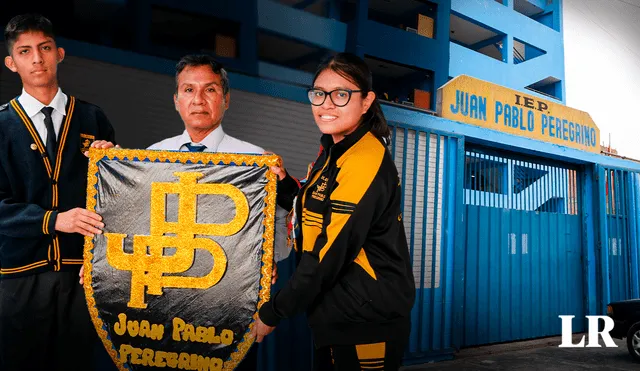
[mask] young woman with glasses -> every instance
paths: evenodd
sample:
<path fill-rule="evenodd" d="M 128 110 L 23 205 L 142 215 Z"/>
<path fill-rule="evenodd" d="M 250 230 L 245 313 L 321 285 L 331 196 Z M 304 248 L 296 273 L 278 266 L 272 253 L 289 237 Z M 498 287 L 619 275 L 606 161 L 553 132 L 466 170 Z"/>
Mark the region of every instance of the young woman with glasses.
<path fill-rule="evenodd" d="M 396 167 L 386 147 L 389 142 L 390 130 L 372 87 L 371 73 L 364 61 L 353 54 L 340 53 L 320 65 L 308 94 L 314 118 L 321 132 L 321 152 L 307 175 L 307 180 L 302 186 L 281 168 L 271 168 L 279 176 L 278 205 L 293 210 L 294 236 L 298 267 L 287 285 L 262 306 L 253 331 L 259 343 L 282 320 L 305 310 L 314 335 L 316 350 L 314 365 L 316 371 L 347 371 L 364 369 L 399 370 L 410 332 L 410 313 L 415 297 L 415 288 L 410 257 L 401 216 L 401 186 Z"/>

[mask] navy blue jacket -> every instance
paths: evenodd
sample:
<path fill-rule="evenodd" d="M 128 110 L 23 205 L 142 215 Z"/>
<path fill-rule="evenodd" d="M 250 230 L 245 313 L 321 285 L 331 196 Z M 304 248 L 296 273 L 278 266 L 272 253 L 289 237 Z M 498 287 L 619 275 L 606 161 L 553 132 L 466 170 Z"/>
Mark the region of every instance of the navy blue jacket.
<path fill-rule="evenodd" d="M 57 233 L 54 228 L 58 213 L 86 205 L 86 195 L 88 160 L 83 154 L 94 140 L 107 140 L 115 143 L 114 130 L 105 115 L 99 107 L 69 96 L 66 111 L 58 137 L 58 148 L 56 166 L 52 167 L 47 157 L 45 147 L 29 117 L 16 99 L 0 107 L 0 279 L 19 277 L 47 271 L 61 271 L 79 268 L 83 261 L 83 235 L 77 234 Z"/>

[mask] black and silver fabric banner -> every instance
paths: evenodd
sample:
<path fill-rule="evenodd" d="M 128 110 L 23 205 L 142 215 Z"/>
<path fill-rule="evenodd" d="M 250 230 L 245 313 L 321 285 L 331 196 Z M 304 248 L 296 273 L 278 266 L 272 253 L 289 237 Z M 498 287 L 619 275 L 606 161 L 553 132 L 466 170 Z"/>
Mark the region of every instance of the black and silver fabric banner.
<path fill-rule="evenodd" d="M 88 306 L 95 326 L 107 350 L 120 370 L 154 370 L 159 368 L 193 370 L 234 370 L 254 342 L 249 334 L 257 308 L 268 299 L 273 261 L 276 178 L 268 169 L 280 160 L 274 156 L 110 149 L 92 150 L 90 155 L 87 208 L 103 216 L 104 233 L 85 240 L 84 283 Z"/>

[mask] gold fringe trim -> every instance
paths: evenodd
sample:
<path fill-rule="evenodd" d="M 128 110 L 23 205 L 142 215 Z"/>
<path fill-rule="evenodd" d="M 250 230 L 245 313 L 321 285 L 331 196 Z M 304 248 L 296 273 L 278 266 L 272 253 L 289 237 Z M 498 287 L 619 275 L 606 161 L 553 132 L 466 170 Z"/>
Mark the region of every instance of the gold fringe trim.
<path fill-rule="evenodd" d="M 85 235 L 84 242 L 84 280 L 83 284 L 88 308 L 94 326 L 107 352 L 110 356 L 119 371 L 129 371 L 127 367 L 120 361 L 117 350 L 109 338 L 103 321 L 100 317 L 97 309 L 92 285 L 93 257 L 93 239 Z M 87 210 L 95 212 L 97 191 L 96 187 L 97 183 L 97 174 L 98 170 L 97 163 L 105 156 L 98 156 L 95 149 L 90 149 L 90 156 L 88 168 L 87 197 Z"/>
<path fill-rule="evenodd" d="M 112 160 L 116 157 L 121 160 L 138 161 L 181 163 L 187 162 L 220 165 L 243 165 L 263 167 L 280 166 L 282 162 L 280 157 L 276 155 L 253 155 L 222 153 L 207 153 L 117 149 L 100 149 L 90 148 L 89 153 L 88 180 L 87 185 L 87 209 L 95 213 L 97 191 L 96 186 L 97 182 L 98 162 L 105 160 Z M 277 176 L 269 170 L 266 175 L 268 181 L 265 187 L 267 194 L 265 198 L 264 220 L 263 249 L 258 309 L 270 299 L 270 295 L 273 265 L 274 223 L 276 204 Z M 96 305 L 92 284 L 93 239 L 85 236 L 84 247 L 84 289 L 90 315 L 95 328 L 110 356 L 120 371 L 130 371 L 120 359 L 114 345 L 109 338 L 103 321 L 100 317 Z M 223 360 L 224 364 L 223 370 L 230 371 L 235 369 L 249 350 L 255 340 L 251 335 L 258 313 L 256 311 L 253 321 L 237 346 L 236 350 L 231 353 L 229 360 Z"/>

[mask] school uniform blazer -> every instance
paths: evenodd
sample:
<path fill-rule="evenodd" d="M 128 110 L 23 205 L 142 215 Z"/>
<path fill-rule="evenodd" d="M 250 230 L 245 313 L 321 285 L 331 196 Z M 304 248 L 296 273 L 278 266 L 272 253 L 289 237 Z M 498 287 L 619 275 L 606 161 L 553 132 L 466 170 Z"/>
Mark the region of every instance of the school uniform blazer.
<path fill-rule="evenodd" d="M 45 146 L 24 109 L 16 99 L 0 107 L 0 279 L 19 277 L 47 271 L 60 271 L 78 269 L 83 261 L 83 235 L 56 232 L 54 228 L 58 213 L 86 205 L 86 193 L 88 160 L 83 154 L 94 140 L 107 140 L 115 143 L 114 129 L 100 108 L 94 105 L 69 96 L 64 117 L 58 138 L 58 149 L 54 166 L 49 162 Z"/>

